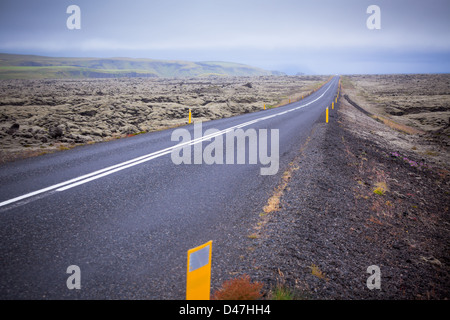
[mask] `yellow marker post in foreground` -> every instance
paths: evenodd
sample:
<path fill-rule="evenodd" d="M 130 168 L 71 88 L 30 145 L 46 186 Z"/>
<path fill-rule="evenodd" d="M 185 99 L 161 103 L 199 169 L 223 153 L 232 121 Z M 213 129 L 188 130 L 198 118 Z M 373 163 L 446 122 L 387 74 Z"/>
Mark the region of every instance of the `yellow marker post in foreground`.
<path fill-rule="evenodd" d="M 334 111 L 334 102 L 332 102 L 332 108 Z"/>
<path fill-rule="evenodd" d="M 191 110 L 189 107 L 189 118 L 188 123 L 191 124 L 192 117 Z"/>
<path fill-rule="evenodd" d="M 187 300 L 210 300 L 211 265 L 212 240 L 195 248 L 188 250 L 187 265 L 186 295 Z"/>
<path fill-rule="evenodd" d="M 326 111 L 326 123 L 330 122 L 329 121 L 329 109 L 327 106 Z"/>
<path fill-rule="evenodd" d="M 266 109 L 265 102 L 264 104 L 264 111 Z"/>

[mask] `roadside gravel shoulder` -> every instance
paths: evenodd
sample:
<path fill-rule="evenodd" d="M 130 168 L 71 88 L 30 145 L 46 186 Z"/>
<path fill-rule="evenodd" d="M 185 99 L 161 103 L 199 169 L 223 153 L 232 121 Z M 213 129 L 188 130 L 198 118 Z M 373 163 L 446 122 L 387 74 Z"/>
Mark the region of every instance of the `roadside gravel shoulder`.
<path fill-rule="evenodd" d="M 450 284 L 449 252 L 450 246 L 448 207 L 450 202 L 448 171 L 402 150 L 390 142 L 397 133 L 365 115 L 342 99 L 339 108 L 330 113 L 330 123 L 317 122 L 310 137 L 291 164 L 287 182 L 284 186 L 279 207 L 266 215 L 262 215 L 253 235 L 248 238 L 247 254 L 241 272 L 249 274 L 252 280 L 263 282 L 267 299 L 278 285 L 287 288 L 299 299 L 448 299 Z M 368 268 L 373 265 L 379 266 L 381 273 L 381 290 L 367 288 Z M 383 130 L 383 135 L 373 134 L 377 130 Z"/>

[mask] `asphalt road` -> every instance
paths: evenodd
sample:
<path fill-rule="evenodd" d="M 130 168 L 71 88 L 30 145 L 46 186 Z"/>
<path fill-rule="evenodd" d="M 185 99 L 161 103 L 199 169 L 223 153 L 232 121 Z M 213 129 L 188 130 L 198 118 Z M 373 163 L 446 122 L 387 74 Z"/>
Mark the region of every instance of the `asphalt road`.
<path fill-rule="evenodd" d="M 180 142 L 170 139 L 175 129 L 139 135 L 131 138 L 80 147 L 71 150 L 10 163 L 0 167 L 0 299 L 185 299 L 185 287 L 187 250 L 212 240 L 212 283 L 219 283 L 226 274 L 233 271 L 240 255 L 245 253 L 240 242 L 246 237 L 286 167 L 310 133 L 315 121 L 325 121 L 325 108 L 331 105 L 337 91 L 338 77 L 334 77 L 329 83 L 305 99 L 283 107 L 202 123 L 203 130 L 216 129 L 225 142 L 225 131 L 237 129 L 261 131 L 267 128 L 269 137 L 273 129 L 279 129 L 279 169 L 276 175 L 261 175 L 261 167 L 269 167 L 260 163 L 247 164 L 174 164 L 171 155 L 173 148 Z M 66 272 L 69 265 L 77 265 L 80 269 L 81 288 L 69 290 L 66 283 L 70 275 Z M 199 140 L 191 149 L 208 146 L 212 142 Z M 194 125 L 183 126 L 194 137 Z"/>

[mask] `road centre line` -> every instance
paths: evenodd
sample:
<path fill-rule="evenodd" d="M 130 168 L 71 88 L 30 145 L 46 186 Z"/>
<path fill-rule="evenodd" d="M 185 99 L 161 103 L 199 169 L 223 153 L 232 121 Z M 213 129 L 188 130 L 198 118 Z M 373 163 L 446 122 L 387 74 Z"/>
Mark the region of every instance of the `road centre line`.
<path fill-rule="evenodd" d="M 253 120 L 204 136 L 173 146 L 145 155 L 102 169 L 57 184 L 32 192 L 4 201 L 0 203 L 0 207 L 2 207 L 24 199 L 32 197 L 49 191 L 55 190 L 61 192 L 83 184 L 106 176 L 111 174 L 157 158 L 167 154 L 171 152 L 175 149 L 181 148 L 186 145 L 193 145 L 227 133 L 233 130 L 242 128 L 250 125 L 259 122 L 303 108 L 321 99 L 331 87 L 331 84 L 318 98 L 303 105 L 268 116 L 266 116 Z"/>

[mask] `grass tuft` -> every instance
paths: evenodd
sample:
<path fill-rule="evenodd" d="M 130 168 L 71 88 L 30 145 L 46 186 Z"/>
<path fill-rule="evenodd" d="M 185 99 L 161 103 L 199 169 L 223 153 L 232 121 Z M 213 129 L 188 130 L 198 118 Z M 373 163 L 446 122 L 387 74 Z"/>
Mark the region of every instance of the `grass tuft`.
<path fill-rule="evenodd" d="M 277 285 L 273 291 L 271 295 L 271 299 L 274 300 L 294 300 L 295 298 L 295 294 L 285 286 Z"/>
<path fill-rule="evenodd" d="M 310 267 L 311 271 L 311 274 L 321 279 L 323 279 L 327 281 L 329 280 L 324 273 L 320 270 L 318 266 L 314 264 L 313 263 Z"/>
<path fill-rule="evenodd" d="M 387 185 L 385 182 L 378 182 L 375 184 L 376 188 L 373 191 L 375 194 L 383 196 L 386 192 L 388 190 Z"/>

